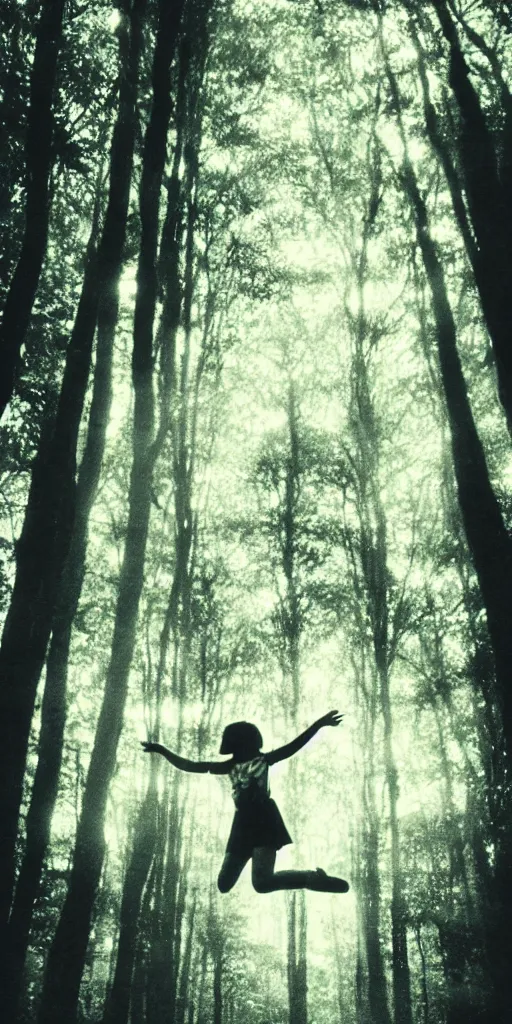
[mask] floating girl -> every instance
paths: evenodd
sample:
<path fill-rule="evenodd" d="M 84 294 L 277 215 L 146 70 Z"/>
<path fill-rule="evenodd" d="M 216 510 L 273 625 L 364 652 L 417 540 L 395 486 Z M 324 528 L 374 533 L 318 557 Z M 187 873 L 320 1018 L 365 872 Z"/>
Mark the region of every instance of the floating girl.
<path fill-rule="evenodd" d="M 346 893 L 350 887 L 345 880 L 327 875 L 323 869 L 274 871 L 276 851 L 292 841 L 276 804 L 271 798 L 268 783 L 268 770 L 270 766 L 295 754 L 324 726 L 338 726 L 343 718 L 335 709 L 323 716 L 292 741 L 268 753 L 260 751 L 264 741 L 256 725 L 244 721 L 232 723 L 225 728 L 219 754 L 231 754 L 231 758 L 224 762 L 195 762 L 177 755 L 159 743 L 141 742 L 146 753 L 159 753 L 177 768 L 185 771 L 230 776 L 234 801 L 236 809 L 223 863 L 218 878 L 219 891 L 226 893 L 232 889 L 248 861 L 252 858 L 252 882 L 256 892 L 265 893 L 278 890 L 303 889 L 335 893 Z"/>

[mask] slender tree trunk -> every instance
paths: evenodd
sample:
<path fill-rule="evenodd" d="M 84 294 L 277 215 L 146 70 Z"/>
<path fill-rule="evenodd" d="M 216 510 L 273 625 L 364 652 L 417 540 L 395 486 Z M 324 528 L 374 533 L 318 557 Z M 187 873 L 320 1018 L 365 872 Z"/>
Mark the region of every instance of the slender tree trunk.
<path fill-rule="evenodd" d="M 179 789 L 177 776 L 172 796 L 173 806 L 169 821 L 167 856 L 163 881 L 161 902 L 162 908 L 160 970 L 155 987 L 159 993 L 159 1021 L 168 1022 L 174 1015 L 177 980 L 180 952 L 177 931 L 181 924 L 179 899 L 182 841 L 179 808 Z"/>
<path fill-rule="evenodd" d="M 289 1015 L 289 1024 L 307 1024 L 307 1010 L 304 1018 L 305 1008 L 301 997 L 300 984 L 298 976 L 299 945 L 297 903 L 297 892 L 292 892 L 289 898 L 288 923 L 287 968 Z"/>
<path fill-rule="evenodd" d="M 364 653 L 360 663 L 354 662 L 358 701 L 362 702 L 364 748 L 369 752 L 364 760 L 363 775 L 361 787 L 362 820 L 359 855 L 360 890 L 357 894 L 362 933 L 365 949 L 366 984 L 365 991 L 368 1001 L 369 1020 L 374 1024 L 391 1024 L 387 993 L 387 987 L 381 933 L 380 835 L 381 829 L 377 807 L 374 759 L 376 720 L 378 703 L 377 674 L 373 665 L 369 669 L 369 686 L 365 676 L 367 671 Z M 366 631 L 365 618 L 358 609 L 359 627 Z M 360 1002 L 363 994 L 361 981 L 360 986 Z M 358 604 L 361 599 L 356 596 Z"/>
<path fill-rule="evenodd" d="M 130 482 L 128 523 L 124 556 L 120 579 L 110 663 L 84 794 L 82 812 L 78 828 L 69 888 L 48 958 L 39 1017 L 40 1024 L 50 1024 L 58 1017 L 67 1024 L 76 1020 L 78 998 L 95 897 L 100 878 L 105 849 L 104 824 L 107 796 L 114 769 L 126 698 L 129 672 L 135 640 L 139 601 L 141 592 L 151 503 L 152 473 L 158 450 L 154 443 L 153 330 L 157 292 L 156 262 L 158 238 L 160 194 L 165 162 L 171 107 L 170 71 L 181 25 L 182 3 L 172 7 L 161 0 L 153 66 L 153 102 L 145 137 L 140 202 L 142 232 L 137 282 L 132 369 L 135 397 L 133 439 L 133 458 Z"/>
<path fill-rule="evenodd" d="M 223 965 L 222 956 L 219 952 L 214 955 L 213 972 L 213 1024 L 223 1024 L 223 988 L 222 984 L 223 976 Z"/>
<path fill-rule="evenodd" d="M 130 997 L 130 1024 L 146 1024 L 145 1003 L 146 975 L 145 960 L 139 939 L 135 961 Z"/>
<path fill-rule="evenodd" d="M 367 250 L 374 224 L 381 185 L 379 151 L 375 150 L 369 166 L 371 191 L 364 223 L 362 249 L 356 263 L 359 306 L 353 341 L 351 421 L 354 438 L 354 461 L 358 476 L 358 513 L 360 524 L 359 569 L 364 589 L 373 644 L 373 658 L 377 677 L 378 701 L 384 725 L 384 765 L 389 804 L 391 852 L 391 909 L 393 996 L 395 1024 L 412 1024 L 412 1012 L 406 926 L 407 910 L 403 894 L 398 813 L 398 776 L 393 748 L 393 724 L 390 685 L 390 674 L 396 638 L 392 636 L 389 618 L 387 522 L 380 495 L 379 474 L 380 441 L 365 349 L 368 322 L 364 302 L 364 290 L 367 260 Z"/>
<path fill-rule="evenodd" d="M 290 1024 L 307 1024 L 308 1019 L 307 1000 L 307 932 L 305 894 L 301 891 L 291 893 L 289 900 L 288 927 L 288 946 L 287 965 L 289 1008 L 289 1018 Z"/>
<path fill-rule="evenodd" d="M 166 864 L 168 837 L 173 810 L 172 801 L 167 791 L 165 798 L 163 819 L 160 824 L 155 859 L 154 877 L 152 883 L 152 900 L 147 909 L 147 924 L 149 939 L 146 952 L 146 1016 L 147 1024 L 160 1024 L 161 1016 L 161 994 L 162 977 L 165 977 L 167 966 L 165 962 L 163 937 L 164 901 L 164 881 Z"/>
<path fill-rule="evenodd" d="M 83 332 L 78 322 L 94 303 L 94 255 L 89 251 L 87 278 L 85 282 L 74 332 L 69 345 L 63 382 L 55 424 L 44 432 L 33 467 L 25 520 L 17 548 L 15 583 L 3 633 L 0 654 L 0 798 L 1 820 L 0 871 L 0 923 L 6 928 L 14 883 L 15 867 L 14 855 L 28 743 L 37 687 L 45 656 L 62 572 L 71 539 L 75 507 L 75 478 L 77 437 L 89 373 L 92 338 Z"/>
<path fill-rule="evenodd" d="M 185 943 L 181 968 L 175 1018 L 175 1024 L 185 1024 L 186 1012 L 192 998 L 191 973 L 193 946 L 196 937 L 195 930 L 195 923 L 196 901 L 194 897 L 189 915 L 187 935 Z"/>
<path fill-rule="evenodd" d="M 66 0 L 43 0 L 37 29 L 35 50 L 30 79 L 30 103 L 28 113 L 26 148 L 26 197 L 25 228 L 20 256 L 7 294 L 0 331 L 0 418 L 12 396 L 20 361 L 20 353 L 30 319 L 47 245 L 50 210 L 50 182 L 53 152 L 53 107 L 58 57 L 62 40 L 62 23 Z"/>
<path fill-rule="evenodd" d="M 180 270 L 181 244 L 183 235 L 181 165 L 184 153 L 184 129 L 187 119 L 190 60 L 190 45 L 185 37 L 181 39 L 175 116 L 176 124 L 176 139 L 171 177 L 168 187 L 168 199 L 158 261 L 159 275 L 164 296 L 162 314 L 158 330 L 157 347 L 160 353 L 160 419 L 158 443 L 162 441 L 169 429 L 171 401 L 175 395 L 176 336 L 180 321 L 182 291 Z M 150 868 L 149 847 L 155 853 L 156 835 L 154 828 L 151 835 L 146 836 L 146 856 L 141 857 L 134 846 L 132 859 L 138 863 L 136 881 L 132 877 L 126 897 L 131 907 L 125 917 L 124 941 L 119 948 L 117 983 L 110 994 L 104 1020 L 110 1024 L 119 1024 L 127 1019 L 129 1004 L 129 990 L 137 937 L 137 918 L 140 913 L 141 894 Z M 192 514 L 189 501 L 182 517 L 178 516 L 175 531 L 176 561 L 169 601 L 161 633 L 155 687 L 156 713 L 155 738 L 159 740 L 162 697 L 171 628 L 178 632 L 180 595 L 188 572 L 189 544 L 182 559 L 181 528 L 184 519 L 187 535 L 191 533 Z M 174 921 L 168 921 L 169 903 L 164 897 L 163 903 L 166 920 L 160 927 L 155 963 L 161 966 L 154 973 L 149 1012 L 160 1020 L 171 1012 L 172 1001 L 169 990 L 166 997 L 158 993 L 160 984 L 166 989 L 172 988 L 173 969 L 165 962 L 169 944 L 176 946 Z M 170 828 L 174 855 L 178 831 L 173 827 L 179 789 L 177 777 L 172 786 L 173 809 Z M 169 873 L 172 857 L 167 857 L 167 878 Z M 171 964 L 175 957 L 171 947 Z M 167 924 L 168 939 L 164 936 Z"/>
<path fill-rule="evenodd" d="M 206 984 L 208 965 L 208 950 L 207 945 L 205 942 L 203 949 L 200 968 L 197 1001 L 197 1024 L 204 1024 L 206 1017 L 205 1009 L 206 997 Z"/>
<path fill-rule="evenodd" d="M 411 990 L 407 940 L 407 908 L 403 893 L 403 879 L 401 865 L 399 825 L 397 808 L 399 795 L 398 774 L 394 757 L 392 737 L 392 715 L 389 688 L 389 681 L 387 661 L 387 653 L 382 652 L 379 674 L 382 710 L 384 721 L 384 760 L 389 802 L 391 846 L 392 891 L 391 906 L 393 964 L 393 991 L 395 1024 L 412 1024 Z"/>
<path fill-rule="evenodd" d="M 414 929 L 417 947 L 421 965 L 421 979 L 420 977 L 423 1018 L 424 1024 L 429 1024 L 429 1000 L 427 978 L 427 967 L 425 954 L 421 934 L 421 925 L 417 924 Z"/>
<path fill-rule="evenodd" d="M 78 478 L 74 529 L 55 614 L 48 658 L 45 686 L 42 704 L 38 760 L 27 818 L 27 837 L 8 926 L 8 951 L 5 961 L 7 990 L 2 1004 L 14 1015 L 19 996 L 33 910 L 39 887 L 57 793 L 62 754 L 66 708 L 67 675 L 72 626 L 78 605 L 85 571 L 88 523 L 98 484 L 105 446 L 106 432 L 112 396 L 112 365 L 113 345 L 117 315 L 117 292 L 100 300 L 94 384 L 86 444 Z"/>
<path fill-rule="evenodd" d="M 364 905 L 362 909 L 368 978 L 368 1000 L 372 1024 L 391 1024 L 387 995 L 387 989 L 380 932 L 380 912 L 381 896 L 379 854 L 379 829 L 375 807 L 365 829 L 363 856 L 363 876 L 365 884 L 362 898 Z"/>
<path fill-rule="evenodd" d="M 25 521 L 18 546 L 16 579 L 11 604 L 5 625 L 0 656 L 0 801 L 2 825 L 2 840 L 0 858 L 0 921 L 5 922 L 8 914 L 14 878 L 14 849 L 29 733 L 38 681 L 46 652 L 63 569 L 68 555 L 74 522 L 76 443 L 88 377 L 91 351 L 100 302 L 103 338 L 114 329 L 117 312 L 117 290 L 125 235 L 136 119 L 135 103 L 140 45 L 140 30 L 130 43 L 124 33 L 120 39 L 122 62 L 127 72 L 122 77 L 119 101 L 119 112 L 112 143 L 109 196 L 104 228 L 97 254 L 90 251 L 75 323 L 69 346 L 59 405 L 50 438 L 43 438 L 34 466 Z M 94 446 L 98 429 L 95 419 L 98 408 L 98 394 L 96 390 L 96 404 L 91 411 L 90 445 Z M 134 9 L 135 17 L 142 0 L 136 0 Z"/>
<path fill-rule="evenodd" d="M 377 675 L 374 665 L 368 666 L 362 643 L 362 654 L 359 660 L 353 659 L 356 687 L 356 697 L 362 713 L 363 748 L 368 752 L 364 759 L 361 784 L 362 819 L 358 855 L 358 872 L 360 883 L 355 889 L 361 930 L 361 940 L 364 944 L 365 956 L 361 955 L 356 973 L 358 996 L 358 1001 L 365 1016 L 362 1021 L 368 1020 L 373 1024 L 392 1024 L 388 1004 L 386 978 L 381 933 L 380 835 L 381 829 L 377 807 L 375 776 L 376 717 L 378 704 Z M 366 620 L 362 609 L 364 597 L 356 592 L 354 608 L 361 638 L 366 634 Z M 355 550 L 351 557 L 353 573 L 358 573 Z M 353 575 L 355 586 L 358 589 L 358 575 Z"/>
<path fill-rule="evenodd" d="M 121 906 L 119 942 L 113 983 L 108 996 L 103 1018 L 103 1024 L 127 1024 L 129 1013 L 132 978 L 134 967 L 140 909 L 144 887 L 147 881 L 154 853 L 156 826 L 157 804 L 156 765 L 152 772 L 145 798 L 140 809 L 135 828 L 132 850 L 124 882 Z"/>
<path fill-rule="evenodd" d="M 308 1020 L 308 1006 L 307 995 L 308 991 L 307 976 L 307 924 L 306 899 L 304 891 L 300 891 L 296 894 L 299 904 L 298 943 L 296 973 L 296 982 L 297 998 L 299 1013 L 297 1020 L 297 1024 L 307 1024 Z"/>

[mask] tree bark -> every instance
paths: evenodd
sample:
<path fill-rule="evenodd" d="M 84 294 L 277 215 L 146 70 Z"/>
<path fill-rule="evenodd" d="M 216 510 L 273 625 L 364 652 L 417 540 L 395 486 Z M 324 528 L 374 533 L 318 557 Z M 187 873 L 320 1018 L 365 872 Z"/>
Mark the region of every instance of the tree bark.
<path fill-rule="evenodd" d="M 307 998 L 307 931 L 305 897 L 303 892 L 293 892 L 289 898 L 287 968 L 290 1024 L 307 1024 L 308 1019 Z"/>
<path fill-rule="evenodd" d="M 501 174 L 497 140 L 488 124 L 475 88 L 471 81 L 469 68 L 463 53 L 456 28 L 445 0 L 432 0 L 444 35 L 449 45 L 449 81 L 459 109 L 460 121 L 457 149 L 463 173 L 469 211 L 477 245 L 476 260 L 473 268 L 485 319 L 495 355 L 499 394 L 507 420 L 509 431 L 512 435 L 512 329 L 510 323 L 510 281 L 512 277 L 512 196 L 510 189 L 510 153 L 505 152 L 505 162 L 509 173 Z M 509 136 L 512 117 L 512 98 L 509 91 L 502 91 L 503 113 Z M 512 141 L 506 136 L 504 140 L 506 151 Z"/>
<path fill-rule="evenodd" d="M 43 0 L 37 29 L 35 51 L 30 80 L 30 103 L 28 113 L 26 145 L 26 198 L 25 227 L 20 256 L 6 298 L 0 330 L 1 371 L 0 376 L 0 418 L 12 396 L 20 363 L 20 353 L 30 319 L 47 245 L 50 210 L 50 182 L 53 159 L 53 104 L 59 52 L 62 41 L 62 28 L 65 0 Z"/>
<path fill-rule="evenodd" d="M 389 820 L 391 847 L 391 903 L 392 961 L 394 1017 L 396 1024 L 413 1024 L 407 942 L 406 907 L 404 900 L 400 850 L 400 834 L 397 808 L 399 793 L 398 775 L 393 748 L 393 724 L 390 688 L 390 675 L 397 639 L 393 634 L 389 613 L 389 578 L 386 512 L 381 501 L 379 478 L 380 440 L 365 348 L 368 321 L 364 299 L 364 290 L 367 261 L 367 251 L 374 225 L 380 192 L 380 157 L 378 151 L 370 158 L 370 195 L 364 221 L 361 251 L 355 261 L 356 266 L 359 307 L 353 331 L 351 422 L 353 437 L 353 463 L 358 482 L 357 511 L 360 527 L 357 571 L 360 576 L 366 601 L 368 625 L 372 637 L 374 670 L 377 676 L 376 697 L 384 725 L 384 765 L 389 804 Z"/>
<path fill-rule="evenodd" d="M 153 92 L 151 112 L 145 135 L 140 195 L 141 243 L 138 267 L 132 364 L 134 394 L 133 460 L 130 479 L 128 524 L 115 619 L 112 647 L 103 700 L 84 792 L 82 813 L 78 827 L 69 888 L 48 958 L 38 1024 L 50 1024 L 57 1017 L 68 1023 L 75 1020 L 95 897 L 100 878 L 105 851 L 104 822 L 109 785 L 115 768 L 116 752 L 121 731 L 141 593 L 150 513 L 153 468 L 159 449 L 154 443 L 153 330 L 157 293 L 157 259 L 160 195 L 167 150 L 167 138 L 172 107 L 170 73 L 181 26 L 183 2 L 172 6 L 161 0 L 152 74 Z"/>
<path fill-rule="evenodd" d="M 456 341 L 456 329 L 446 290 L 442 265 L 436 247 L 429 234 L 427 214 L 411 165 L 407 162 L 404 168 L 403 181 L 414 212 L 418 240 L 431 290 L 442 379 L 450 426 L 454 466 L 459 501 L 466 535 L 482 594 L 495 658 L 498 689 L 503 721 L 504 739 L 509 761 L 512 757 L 512 687 L 510 681 L 510 668 L 512 653 L 512 633 L 509 615 L 512 599 L 512 547 L 490 479 L 482 445 L 477 433 L 469 401 Z"/>
<path fill-rule="evenodd" d="M 191 975 L 193 944 L 196 937 L 195 930 L 195 922 L 196 900 L 194 896 L 189 917 L 187 935 L 185 943 L 181 968 L 178 993 L 176 1005 L 175 1024 L 185 1024 L 187 1008 L 190 1004 L 192 998 L 191 981 Z"/>
<path fill-rule="evenodd" d="M 38 760 L 26 823 L 26 845 L 19 873 L 8 928 L 8 951 L 4 962 L 6 985 L 3 1004 L 13 1016 L 19 997 L 33 911 L 39 888 L 57 794 L 64 735 L 68 665 L 72 628 L 80 597 L 85 571 L 89 517 L 97 490 L 103 457 L 112 393 L 112 362 L 114 337 L 117 318 L 117 293 L 100 299 L 94 384 L 86 444 L 77 482 L 75 523 L 68 557 L 64 571 L 53 624 L 42 705 Z"/>
<path fill-rule="evenodd" d="M 143 891 L 147 881 L 155 847 L 157 803 L 156 765 L 152 772 L 145 798 L 140 808 L 136 824 L 131 855 L 124 881 L 120 915 L 120 930 L 115 972 L 112 985 L 107 1000 L 103 1018 L 103 1024 L 127 1024 L 130 1007 L 132 977 L 134 968 L 139 918 Z"/>
<path fill-rule="evenodd" d="M 46 653 L 61 576 L 71 539 L 75 510 L 75 479 L 77 438 L 90 367 L 92 333 L 82 329 L 95 304 L 95 258 L 90 246 L 85 280 L 74 330 L 69 346 L 56 420 L 44 433 L 33 466 L 26 514 L 16 553 L 16 575 L 11 601 L 5 623 L 0 651 L 0 800 L 1 816 L 0 875 L 0 925 L 6 927 L 14 884 L 15 868 L 14 854 L 29 735 L 37 688 Z"/>
<path fill-rule="evenodd" d="M 510 681 L 510 665 L 512 661 L 512 631 L 510 627 L 510 608 L 512 604 L 512 547 L 489 476 L 484 453 L 473 418 L 456 343 L 456 329 L 447 294 L 442 265 L 436 246 L 429 234 L 427 212 L 410 162 L 405 160 L 403 182 L 414 213 L 417 237 L 431 291 L 441 373 L 451 432 L 453 461 L 459 500 L 466 536 L 481 590 L 495 659 L 497 685 L 502 714 L 504 745 L 509 763 L 512 757 L 512 689 Z M 512 912 L 512 899 L 508 882 L 512 860 L 512 847 L 509 822 L 505 822 L 498 831 L 494 885 L 493 914 L 488 941 L 490 966 L 493 976 L 496 1000 L 496 1020 L 504 1023 L 509 1017 L 512 1003 L 507 977 L 512 951 L 509 923 Z"/>
<path fill-rule="evenodd" d="M 136 121 L 136 99 L 140 38 L 134 36 L 131 45 L 123 34 L 120 39 L 122 63 L 125 68 L 119 98 L 119 111 L 112 142 L 109 195 L 104 227 L 97 253 L 91 242 L 79 305 L 66 359 L 66 365 L 55 422 L 42 441 L 34 465 L 25 521 L 18 545 L 16 578 L 10 607 L 4 629 L 0 654 L 0 800 L 2 827 L 0 862 L 0 922 L 5 923 L 8 915 L 14 879 L 14 850 L 30 726 L 38 683 L 50 635 L 62 574 L 70 548 L 77 498 L 75 480 L 77 438 L 87 384 L 93 339 L 100 306 L 102 321 L 101 342 L 114 332 L 117 315 L 117 287 L 120 273 L 126 226 Z M 96 418 L 100 397 L 96 388 L 95 403 L 91 411 L 90 446 L 99 441 Z"/>

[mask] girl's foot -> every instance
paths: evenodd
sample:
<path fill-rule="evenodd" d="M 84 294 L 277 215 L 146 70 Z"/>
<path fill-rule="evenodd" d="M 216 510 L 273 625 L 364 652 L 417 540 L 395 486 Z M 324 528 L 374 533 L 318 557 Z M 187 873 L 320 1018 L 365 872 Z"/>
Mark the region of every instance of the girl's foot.
<path fill-rule="evenodd" d="M 310 873 L 311 877 L 306 887 L 311 890 L 338 893 L 345 893 L 349 891 L 349 884 L 343 879 L 332 876 L 328 876 L 323 869 L 317 868 L 315 872 Z"/>

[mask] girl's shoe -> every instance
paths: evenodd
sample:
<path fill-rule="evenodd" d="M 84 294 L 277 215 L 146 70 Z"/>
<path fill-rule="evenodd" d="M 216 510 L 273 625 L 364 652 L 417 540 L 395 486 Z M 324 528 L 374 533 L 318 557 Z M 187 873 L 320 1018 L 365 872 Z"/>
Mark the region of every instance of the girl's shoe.
<path fill-rule="evenodd" d="M 311 877 L 308 883 L 307 888 L 311 890 L 338 893 L 345 893 L 349 891 L 349 884 L 343 879 L 327 875 L 323 869 L 317 868 L 315 872 L 310 873 Z"/>

